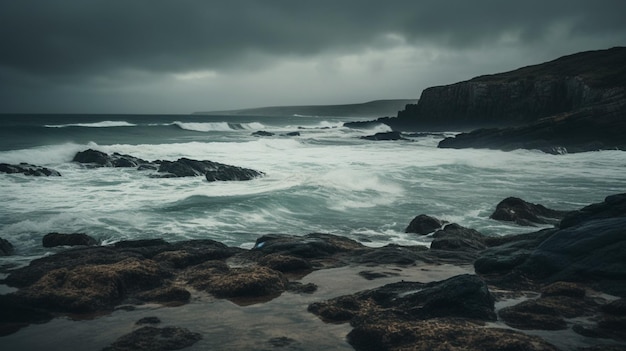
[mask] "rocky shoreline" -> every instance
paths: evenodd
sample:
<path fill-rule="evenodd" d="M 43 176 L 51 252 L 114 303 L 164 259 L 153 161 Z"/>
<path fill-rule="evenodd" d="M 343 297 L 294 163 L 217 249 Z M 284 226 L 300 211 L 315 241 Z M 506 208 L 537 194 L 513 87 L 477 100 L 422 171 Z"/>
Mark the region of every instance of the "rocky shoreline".
<path fill-rule="evenodd" d="M 407 232 L 433 237 L 431 247 L 390 245 L 373 248 L 344 237 L 320 233 L 298 236 L 276 234 L 260 236 L 251 250 L 229 247 L 213 240 L 196 240 L 170 243 L 160 239 L 124 241 L 102 246 L 84 234 L 53 234 L 41 239 L 48 245 L 78 246 L 32 261 L 28 266 L 6 270 L 0 283 L 16 290 L 0 296 L 0 343 L 29 325 L 47 323 L 59 317 L 101 318 L 121 309 L 133 310 L 145 305 L 171 306 L 171 315 L 205 296 L 218 300 L 225 299 L 242 305 L 270 306 L 272 301 L 290 296 L 307 302 L 300 312 L 314 314 L 327 323 L 348 323 L 352 328 L 346 337 L 350 345 L 357 350 L 394 350 L 417 349 L 444 350 L 626 350 L 626 260 L 626 193 L 607 197 L 605 201 L 571 212 L 554 211 L 519 199 L 507 199 L 497 206 L 494 219 L 515 221 L 524 225 L 556 223 L 554 227 L 515 236 L 489 238 L 474 230 L 424 215 L 417 216 L 407 228 Z M 161 326 L 158 317 L 138 320 L 125 336 L 110 340 L 106 350 L 179 349 L 192 346 L 211 336 L 189 327 Z M 263 349 L 310 349 L 299 343 L 297 336 L 288 334 L 267 340 Z M 2 238 L 3 253 L 11 254 L 10 243 Z M 301 305 L 295 304 L 288 309 L 299 309 Z M 315 282 L 307 280 L 313 276 L 319 277 Z"/>

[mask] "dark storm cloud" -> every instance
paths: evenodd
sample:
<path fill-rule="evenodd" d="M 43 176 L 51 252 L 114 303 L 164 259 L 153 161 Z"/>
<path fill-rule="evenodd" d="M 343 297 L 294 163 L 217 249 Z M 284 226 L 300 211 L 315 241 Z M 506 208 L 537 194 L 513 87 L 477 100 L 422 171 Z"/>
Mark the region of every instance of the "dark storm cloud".
<path fill-rule="evenodd" d="M 166 1 L 145 0 L 63 1 L 6 0 L 0 2 L 0 42 L 3 48 L 0 57 L 0 66 L 30 74 L 57 78 L 85 75 L 96 75 L 104 71 L 133 70 L 164 72 L 178 72 L 187 70 L 252 68 L 267 63 L 260 60 L 287 55 L 304 56 L 333 51 L 344 52 L 385 44 L 385 35 L 393 34 L 405 38 L 412 45 L 435 44 L 451 48 L 465 48 L 496 41 L 504 35 L 515 35 L 521 45 L 543 40 L 544 34 L 560 24 L 573 36 L 600 35 L 625 30 L 626 1 L 471 1 L 306 1 L 198 1 L 188 0 Z"/>

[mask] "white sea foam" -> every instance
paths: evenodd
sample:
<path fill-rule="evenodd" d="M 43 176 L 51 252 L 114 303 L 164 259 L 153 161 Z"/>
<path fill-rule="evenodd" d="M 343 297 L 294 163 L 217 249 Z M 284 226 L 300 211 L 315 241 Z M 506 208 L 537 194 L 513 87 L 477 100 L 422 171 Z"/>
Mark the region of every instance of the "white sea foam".
<path fill-rule="evenodd" d="M 124 121 L 100 121 L 102 122 L 88 123 L 76 123 L 72 124 L 50 125 L 45 125 L 45 127 L 52 128 L 80 127 L 95 128 L 99 128 L 122 127 L 132 127 L 137 125 L 135 124 Z"/>
<path fill-rule="evenodd" d="M 242 123 L 216 122 L 183 122 L 177 121 L 172 123 L 172 125 L 175 125 L 182 129 L 186 130 L 204 132 L 227 132 L 241 130 L 260 130 L 266 128 L 263 124 L 258 122 Z"/>

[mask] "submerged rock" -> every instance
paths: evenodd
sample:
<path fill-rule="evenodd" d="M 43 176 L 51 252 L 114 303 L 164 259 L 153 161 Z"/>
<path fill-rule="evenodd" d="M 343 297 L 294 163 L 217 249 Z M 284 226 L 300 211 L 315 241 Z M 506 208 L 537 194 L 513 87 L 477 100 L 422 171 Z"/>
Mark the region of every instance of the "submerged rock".
<path fill-rule="evenodd" d="M 5 173 L 10 174 L 19 173 L 30 176 L 61 176 L 61 173 L 53 169 L 48 168 L 34 165 L 26 163 L 21 163 L 17 165 L 8 164 L 4 163 L 0 163 L 0 173 Z"/>
<path fill-rule="evenodd" d="M 262 131 L 256 131 L 251 134 L 253 136 L 261 137 L 262 136 L 274 136 L 275 134 L 271 132 L 264 131 L 260 130 Z"/>
<path fill-rule="evenodd" d="M 557 224 L 569 212 L 549 209 L 539 204 L 534 204 L 515 197 L 510 197 L 501 201 L 497 206 L 495 211 L 491 215 L 489 218 L 502 221 L 510 221 L 525 226 L 534 226 L 537 224 Z"/>
<path fill-rule="evenodd" d="M 393 132 L 383 132 L 368 136 L 363 136 L 360 138 L 366 140 L 383 141 L 407 140 L 409 140 L 402 136 L 401 132 L 395 131 L 391 131 Z"/>
<path fill-rule="evenodd" d="M 92 237 L 86 234 L 82 233 L 62 234 L 57 232 L 46 234 L 42 239 L 43 247 L 71 246 L 90 246 L 97 245 L 98 241 Z"/>
<path fill-rule="evenodd" d="M 146 350 L 157 351 L 176 350 L 186 348 L 191 346 L 202 339 L 202 335 L 198 333 L 192 332 L 184 328 L 168 326 L 169 327 L 159 328 L 149 326 L 145 326 L 119 338 L 110 346 L 103 349 L 103 351 L 135 351 Z"/>

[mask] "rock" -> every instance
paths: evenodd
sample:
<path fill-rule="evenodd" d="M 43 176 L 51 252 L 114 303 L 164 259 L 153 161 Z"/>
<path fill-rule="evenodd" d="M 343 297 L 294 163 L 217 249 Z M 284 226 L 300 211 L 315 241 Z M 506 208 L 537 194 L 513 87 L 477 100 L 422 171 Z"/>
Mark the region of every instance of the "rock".
<path fill-rule="evenodd" d="M 205 176 L 208 181 L 246 180 L 249 180 L 263 175 L 263 173 L 254 170 L 232 166 L 210 161 L 199 161 L 186 158 L 181 158 L 176 161 L 160 161 L 158 172 L 163 174 L 156 176 L 162 178 L 178 177 L 201 176 Z"/>
<path fill-rule="evenodd" d="M 263 173 L 255 170 L 233 166 L 221 165 L 217 169 L 206 171 L 205 177 L 209 182 L 218 181 L 244 181 L 251 180 L 263 176 Z"/>
<path fill-rule="evenodd" d="M 43 247 L 71 246 L 92 246 L 97 245 L 100 243 L 95 239 L 87 234 L 81 233 L 66 234 L 56 233 L 49 233 L 44 236 L 42 240 Z"/>
<path fill-rule="evenodd" d="M 556 347 L 536 336 L 527 335 L 510 329 L 486 328 L 482 325 L 469 321 L 447 318 L 439 318 L 408 322 L 401 319 L 380 320 L 362 324 L 355 327 L 348 335 L 348 342 L 358 351 L 366 351 L 387 350 L 391 351 L 410 350 L 423 350 L 446 351 L 469 350 L 494 351 L 511 350 L 546 351 L 559 351 Z"/>
<path fill-rule="evenodd" d="M 482 234 L 475 230 L 463 227 L 457 224 L 448 224 L 443 229 L 436 231 L 433 235 L 433 240 L 430 246 L 431 250 L 466 251 L 480 251 L 486 248 L 485 242 L 485 238 Z"/>
<path fill-rule="evenodd" d="M 8 240 L 1 238 L 0 239 L 0 256 L 8 256 L 12 255 L 14 251 L 14 247 L 13 246 Z"/>
<path fill-rule="evenodd" d="M 346 252 L 364 248 L 364 246 L 353 240 L 343 237 L 326 234 L 314 233 L 303 236 L 283 235 L 277 234 L 265 235 L 256 240 L 256 242 L 252 250 L 266 254 L 276 253 L 303 258 L 320 258 L 327 257 L 340 252 Z"/>
<path fill-rule="evenodd" d="M 61 176 L 60 172 L 56 171 L 56 170 L 30 164 L 26 163 L 21 163 L 18 165 L 13 165 L 4 163 L 0 163 L 0 173 L 5 173 L 9 174 L 20 173 L 25 175 L 34 176 Z"/>
<path fill-rule="evenodd" d="M 619 217 L 626 217 L 626 193 L 607 196 L 603 202 L 592 204 L 583 208 L 580 210 L 569 212 L 558 226 L 563 229 L 591 220 L 596 219 Z"/>
<path fill-rule="evenodd" d="M 283 134 L 280 135 L 282 136 L 286 136 L 293 137 L 302 135 L 299 133 L 301 132 L 296 131 L 292 132 L 290 132 Z"/>
<path fill-rule="evenodd" d="M 152 324 L 157 324 L 161 323 L 161 320 L 157 317 L 144 317 L 136 322 L 135 324 L 137 325 Z"/>
<path fill-rule="evenodd" d="M 313 269 L 311 263 L 303 258 L 278 254 L 270 254 L 261 258 L 258 263 L 262 265 L 281 272 L 305 271 Z"/>
<path fill-rule="evenodd" d="M 80 266 L 73 269 L 63 268 L 53 270 L 48 272 L 39 280 L 25 289 L 19 290 L 16 294 L 30 305 L 53 311 L 76 313 L 92 312 L 112 309 L 114 305 L 123 299 L 130 290 L 153 288 L 160 285 L 165 275 L 154 261 L 130 258 L 113 264 Z"/>
<path fill-rule="evenodd" d="M 502 221 L 510 221 L 525 226 L 533 226 L 537 224 L 557 224 L 568 212 L 549 209 L 541 205 L 530 203 L 515 197 L 510 197 L 501 201 L 497 206 L 495 211 L 491 215 L 489 218 Z"/>
<path fill-rule="evenodd" d="M 188 283 L 198 289 L 206 291 L 214 295 L 219 298 L 256 297 L 270 297 L 281 293 L 287 289 L 287 280 L 280 272 L 261 266 L 253 266 L 237 268 L 230 268 L 225 264 L 221 262 L 208 262 L 207 264 L 196 266 L 189 273 Z"/>
<path fill-rule="evenodd" d="M 161 287 L 143 292 L 136 295 L 136 298 L 142 301 L 162 303 L 172 305 L 181 305 L 186 303 L 190 300 L 191 296 L 190 292 L 184 288 L 168 286 L 166 287 Z"/>
<path fill-rule="evenodd" d="M 401 132 L 395 131 L 391 131 L 393 132 L 383 132 L 368 136 L 363 136 L 360 138 L 366 140 L 383 141 L 407 140 L 409 139 L 402 137 L 402 136 Z"/>
<path fill-rule="evenodd" d="M 453 277 L 443 281 L 424 284 L 415 282 L 402 282 L 389 284 L 379 288 L 333 299 L 324 302 L 314 303 L 309 306 L 309 311 L 328 321 L 337 322 L 351 320 L 353 324 L 357 324 L 364 320 L 370 320 L 391 315 L 406 320 L 419 320 L 443 317 L 458 317 L 492 321 L 497 319 L 494 310 L 494 300 L 484 281 L 474 275 L 465 274 Z"/>
<path fill-rule="evenodd" d="M 358 263 L 369 265 L 383 265 L 387 264 L 406 265 L 411 265 L 418 261 L 423 261 L 428 248 L 424 246 L 401 246 L 393 244 L 388 244 L 386 246 L 374 249 L 367 249 L 359 251 L 354 255 L 353 260 Z"/>
<path fill-rule="evenodd" d="M 89 149 L 78 153 L 73 157 L 73 162 L 90 165 L 96 167 L 122 167 L 120 168 L 129 167 L 137 167 L 151 164 L 151 162 L 128 155 L 113 153 L 112 155 L 93 149 Z"/>
<path fill-rule="evenodd" d="M 46 323 L 54 318 L 53 314 L 48 311 L 30 305 L 14 294 L 8 294 L 4 295 L 0 294 L 0 309 L 3 313 L 0 313 L 0 336 L 9 335 L 32 323 Z"/>
<path fill-rule="evenodd" d="M 413 219 L 410 223 L 405 230 L 405 233 L 414 233 L 424 235 L 432 233 L 441 228 L 446 222 L 430 216 L 424 214 L 420 214 Z"/>
<path fill-rule="evenodd" d="M 259 137 L 268 136 L 274 136 L 275 134 L 275 133 L 264 131 L 255 131 L 250 135 Z"/>
<path fill-rule="evenodd" d="M 156 351 L 177 350 L 192 346 L 202 338 L 201 334 L 192 332 L 187 329 L 178 327 L 170 327 L 158 328 L 149 326 L 145 326 L 119 338 L 110 346 L 103 349 L 103 351 L 120 351 L 147 350 Z"/>

